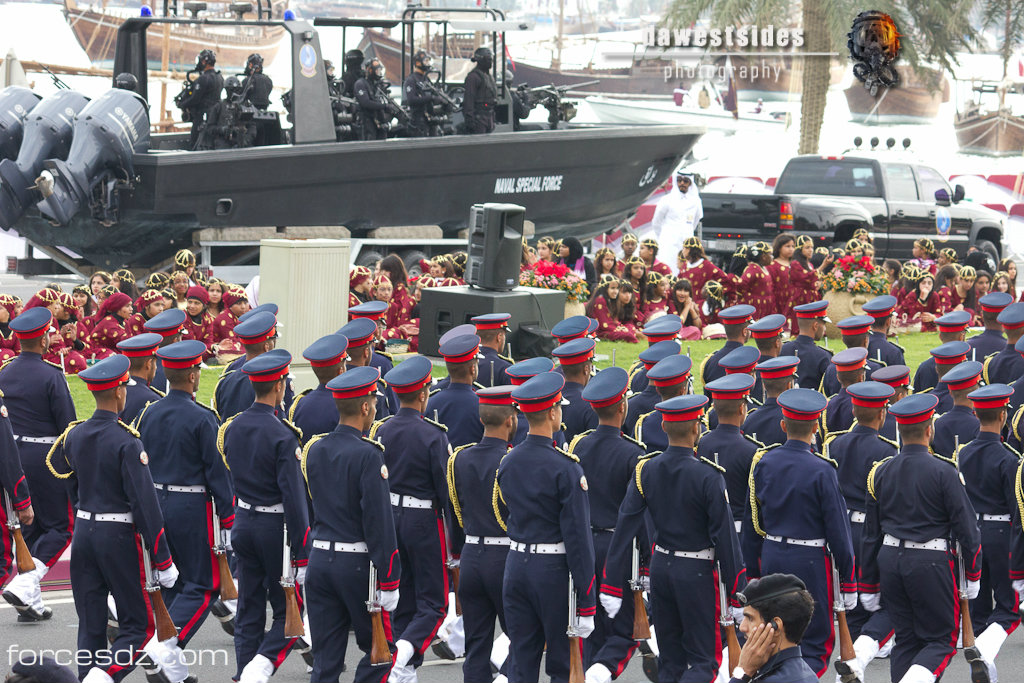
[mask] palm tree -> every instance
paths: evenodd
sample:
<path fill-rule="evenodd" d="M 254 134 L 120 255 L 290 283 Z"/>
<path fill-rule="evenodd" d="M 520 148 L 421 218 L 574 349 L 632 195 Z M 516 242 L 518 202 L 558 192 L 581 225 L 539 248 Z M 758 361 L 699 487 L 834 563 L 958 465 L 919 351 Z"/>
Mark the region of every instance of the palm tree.
<path fill-rule="evenodd" d="M 1003 32 L 1003 40 L 999 47 L 1003 66 L 1003 78 L 1006 78 L 1009 59 L 1018 47 L 1024 44 L 1024 3 L 1019 0 L 985 0 L 982 10 L 982 28 L 997 28 Z"/>
<path fill-rule="evenodd" d="M 932 62 L 945 72 L 956 62 L 954 52 L 971 47 L 977 40 L 967 16 L 975 4 L 973 0 L 882 0 L 872 4 L 872 8 L 888 13 L 895 20 L 901 36 L 901 60 L 912 65 L 924 81 L 935 76 L 922 69 L 924 62 Z M 664 22 L 671 27 L 689 26 L 699 18 L 707 18 L 713 27 L 736 25 L 779 26 L 795 18 L 795 5 L 785 0 L 672 0 Z M 803 29 L 804 46 L 794 53 L 836 53 L 840 59 L 846 59 L 848 34 L 853 20 L 863 8 L 863 2 L 852 0 L 802 0 L 799 4 L 800 25 Z M 802 76 L 801 124 L 798 154 L 817 153 L 829 80 L 829 58 L 809 56 L 805 58 Z M 1021 5 L 1013 0 L 986 0 L 990 3 Z"/>

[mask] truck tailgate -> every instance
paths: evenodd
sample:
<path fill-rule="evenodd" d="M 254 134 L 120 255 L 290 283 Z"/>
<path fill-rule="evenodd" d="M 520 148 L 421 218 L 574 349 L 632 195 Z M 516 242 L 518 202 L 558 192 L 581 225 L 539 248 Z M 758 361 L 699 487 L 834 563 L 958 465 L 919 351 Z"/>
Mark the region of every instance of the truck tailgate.
<path fill-rule="evenodd" d="M 771 241 L 778 232 L 779 222 L 779 206 L 784 197 L 779 195 L 763 194 L 707 193 L 701 195 L 703 208 L 702 237 L 709 252 L 731 253 L 738 243 L 747 243 L 758 240 Z"/>

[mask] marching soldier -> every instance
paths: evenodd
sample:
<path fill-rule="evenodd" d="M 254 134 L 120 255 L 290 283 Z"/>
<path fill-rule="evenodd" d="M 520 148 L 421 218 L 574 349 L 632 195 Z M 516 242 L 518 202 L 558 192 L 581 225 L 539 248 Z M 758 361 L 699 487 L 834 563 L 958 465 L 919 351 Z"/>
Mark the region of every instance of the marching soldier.
<path fill-rule="evenodd" d="M 479 359 L 477 381 L 484 387 L 509 384 L 509 377 L 504 373 L 514 362 L 511 358 L 501 355 L 506 346 L 508 325 L 511 315 L 507 313 L 493 313 L 472 317 L 471 322 L 476 328 L 476 333 L 481 341 L 480 353 L 484 357 Z"/>
<path fill-rule="evenodd" d="M 597 427 L 599 419 L 589 402 L 582 400 L 582 394 L 590 379 L 594 367 L 593 360 L 596 341 L 590 337 L 574 340 L 556 347 L 551 353 L 558 361 L 566 381 L 563 390 L 563 397 L 570 403 L 563 409 L 563 421 L 565 437 L 570 442 L 578 435 Z"/>
<path fill-rule="evenodd" d="M 179 579 L 165 535 L 164 523 L 148 466 L 148 456 L 137 433 L 116 418 L 125 402 L 130 360 L 120 355 L 110 357 L 79 373 L 95 400 L 97 409 L 89 420 L 69 426 L 54 444 L 45 462 L 57 479 L 70 480 L 79 505 L 72 544 L 71 581 L 79 623 L 77 661 L 79 678 L 90 683 L 110 683 L 124 679 L 141 660 L 144 643 L 154 634 L 150 600 L 143 587 L 152 582 L 171 589 Z M 108 594 L 112 595 L 118 615 L 119 633 L 109 647 L 105 636 Z M 149 576 L 142 569 L 149 564 L 141 555 L 148 552 L 156 572 Z"/>
<path fill-rule="evenodd" d="M 841 492 L 846 503 L 855 553 L 860 549 L 865 519 L 867 490 L 866 483 L 869 472 L 876 463 L 896 454 L 898 444 L 881 436 L 879 430 L 887 413 L 886 407 L 896 392 L 891 386 L 875 381 L 865 381 L 850 386 L 848 391 L 852 399 L 852 408 L 856 423 L 853 427 L 842 432 L 830 434 L 824 445 L 826 455 L 838 463 L 838 477 Z M 857 656 L 853 662 L 836 661 L 836 668 L 842 677 L 854 672 L 860 680 L 864 680 L 864 670 L 893 636 L 892 620 L 885 608 L 870 613 L 860 605 L 847 612 L 847 620 Z"/>
<path fill-rule="evenodd" d="M 363 436 L 374 420 L 379 369 L 360 366 L 333 378 L 326 385 L 335 401 L 339 421 L 332 432 L 311 437 L 302 454 L 302 470 L 312 503 L 315 521 L 313 528 L 306 591 L 313 650 L 313 681 L 337 681 L 344 667 L 349 628 L 354 629 L 357 646 L 364 654 L 356 667 L 355 682 L 362 683 L 381 680 L 384 669 L 371 666 L 372 629 L 366 601 L 370 564 L 377 570 L 376 599 L 384 612 L 393 612 L 399 601 L 399 585 L 402 571 L 388 486 L 389 473 L 380 444 Z"/>
<path fill-rule="evenodd" d="M 346 337 L 348 341 L 348 356 L 347 367 L 350 369 L 354 367 L 376 367 L 379 371 L 381 367 L 373 365 L 376 355 L 373 349 L 373 344 L 377 330 L 377 325 L 374 321 L 367 318 L 355 318 L 338 330 L 337 334 Z M 378 383 L 378 389 L 376 415 L 378 420 L 393 414 L 391 403 L 391 398 L 395 394 L 382 378 Z M 391 363 L 388 359 L 381 357 L 378 362 L 382 365 Z"/>
<path fill-rule="evenodd" d="M 448 428 L 448 439 L 453 448 L 477 442 L 482 438 L 484 428 L 479 418 L 479 400 L 473 388 L 477 375 L 480 338 L 474 334 L 458 336 L 448 339 L 439 346 L 439 353 L 444 357 L 450 380 L 447 386 L 431 395 L 426 406 L 426 413 Z"/>
<path fill-rule="evenodd" d="M 965 362 L 971 350 L 970 346 L 964 342 L 949 342 L 931 350 L 930 354 L 935 359 L 938 381 L 934 388 L 931 388 L 926 392 L 936 396 L 939 401 L 934 411 L 938 415 L 944 414 L 952 408 L 953 399 L 949 392 L 949 385 L 942 380 L 946 375 L 961 364 Z"/>
<path fill-rule="evenodd" d="M 312 370 L 318 381 L 318 386 L 310 390 L 306 390 L 297 395 L 289 411 L 289 419 L 302 431 L 304 443 L 308 443 L 314 435 L 325 434 L 334 430 L 338 423 L 338 415 L 334 395 L 326 385 L 345 371 L 346 360 L 349 341 L 343 334 L 329 334 L 317 340 L 303 351 L 303 357 L 310 362 Z"/>
<path fill-rule="evenodd" d="M 161 334 L 153 333 L 143 333 L 117 343 L 117 349 L 130 360 L 130 380 L 126 391 L 127 395 L 124 409 L 118 417 L 127 424 L 134 424 L 136 418 L 145 406 L 160 399 L 165 394 L 150 386 L 156 371 L 156 359 L 154 355 L 162 340 Z"/>
<path fill-rule="evenodd" d="M 375 323 L 375 332 L 370 344 L 371 355 L 368 365 L 380 369 L 382 377 L 388 373 L 394 366 L 390 354 L 376 350 L 376 344 L 382 340 L 385 325 L 384 316 L 389 306 L 384 302 L 376 301 L 371 301 L 349 309 L 350 323 L 359 318 L 367 318 Z M 399 408 L 398 400 L 394 391 L 387 387 L 386 383 L 382 382 L 387 405 L 387 412 L 378 410 L 377 419 L 381 419 L 389 415 L 396 414 Z M 340 329 L 339 334 L 345 334 Z M 378 408 L 382 407 L 378 402 Z"/>
<path fill-rule="evenodd" d="M 596 331 L 599 324 L 597 320 L 584 315 L 578 315 L 565 318 L 554 325 L 551 330 L 552 336 L 558 341 L 560 345 L 579 338 L 592 336 Z"/>
<path fill-rule="evenodd" d="M 155 333 L 161 336 L 160 348 L 180 341 L 187 313 L 179 309 L 172 308 L 154 316 L 143 324 L 146 333 Z M 162 362 L 157 357 L 154 376 L 149 385 L 164 393 L 169 390 L 168 384 Z"/>
<path fill-rule="evenodd" d="M 662 402 L 689 393 L 689 384 L 692 361 L 688 356 L 675 355 L 659 361 L 647 374 L 650 384 L 654 386 Z M 656 410 L 638 417 L 634 435 L 635 440 L 642 444 L 646 452 L 662 451 L 668 448 L 668 438 L 662 427 L 661 413 Z"/>
<path fill-rule="evenodd" d="M 905 364 L 904 354 L 905 350 L 899 345 L 888 340 L 888 335 L 891 325 L 893 313 L 898 302 L 895 296 L 889 295 L 882 295 L 874 298 L 865 303 L 862 309 L 865 315 L 870 316 L 873 320 L 869 333 L 868 347 L 869 357 L 884 366 Z"/>
<path fill-rule="evenodd" d="M 952 369 L 940 381 L 940 385 L 945 385 L 954 404 L 949 411 L 935 419 L 932 447 L 936 454 L 953 459 L 957 445 L 966 445 L 979 434 L 980 424 L 969 395 L 979 385 L 983 369 L 982 363 L 974 361 L 965 361 Z"/>
<path fill-rule="evenodd" d="M 848 391 L 849 387 L 865 380 L 865 367 L 867 359 L 867 349 L 862 347 L 853 347 L 835 354 L 832 359 L 834 374 L 841 387 L 839 391 L 828 398 L 825 422 L 826 433 L 840 432 L 848 429 L 852 426 L 854 419 L 852 408 L 852 398 Z"/>
<path fill-rule="evenodd" d="M 779 356 L 781 352 L 783 330 L 786 325 L 786 316 L 779 314 L 771 314 L 751 323 L 747 328 L 753 338 L 760 353 L 760 362 Z"/>
<path fill-rule="evenodd" d="M 513 386 L 520 386 L 539 374 L 554 372 L 554 362 L 549 358 L 537 357 L 516 363 L 508 368 L 507 373 Z M 528 422 L 522 415 L 520 411 L 516 432 L 511 443 L 514 446 L 518 445 L 526 439 L 529 431 Z M 560 448 L 566 446 L 567 442 L 560 425 L 557 425 L 554 434 L 554 444 Z"/>
<path fill-rule="evenodd" d="M 197 403 L 194 398 L 200 382 L 202 357 L 206 350 L 205 344 L 197 340 L 187 340 L 158 349 L 157 353 L 163 363 L 170 385 L 169 394 L 144 407 L 135 424 L 149 456 L 151 474 L 166 527 L 166 541 L 181 573 L 180 579 L 172 589 L 165 592 L 165 601 L 172 620 L 180 628 L 176 641 L 150 643 L 147 649 L 164 667 L 171 683 L 183 682 L 189 674 L 181 652 L 203 624 L 220 592 L 220 577 L 213 549 L 223 541 L 214 537 L 213 515 L 218 517 L 221 530 L 231 530 L 235 514 L 233 492 L 226 467 L 217 450 L 218 423 L 212 410 Z"/>
<path fill-rule="evenodd" d="M 445 468 L 451 452 L 445 426 L 423 416 L 429 394 L 432 364 L 425 356 L 412 356 L 387 373 L 383 380 L 398 394 L 400 406 L 398 413 L 375 422 L 369 436 L 384 445 L 384 462 L 388 466 L 390 495 L 395 521 L 400 561 L 405 570 L 402 575 L 401 597 L 391 619 L 397 649 L 393 674 L 399 682 L 415 678 L 415 670 L 422 662 L 423 654 L 441 625 L 446 613 L 448 589 L 447 556 L 447 535 L 443 513 L 449 499 Z"/>
<path fill-rule="evenodd" d="M 252 405 L 255 396 L 252 381 L 242 370 L 233 370 L 229 368 L 220 377 L 215 385 L 213 406 L 222 424 L 232 417 L 244 411 Z M 273 314 L 266 312 L 255 315 L 235 326 L 234 332 L 246 349 L 245 364 L 274 349 L 277 341 L 276 318 Z"/>
<path fill-rule="evenodd" d="M 456 337 L 468 335 L 476 335 L 477 329 L 474 325 L 469 323 L 456 326 L 447 331 L 438 338 L 438 347 L 444 345 L 452 339 Z M 451 378 L 447 376 L 440 379 L 432 380 L 432 384 L 430 392 L 431 396 L 445 388 L 450 384 Z M 474 388 L 481 388 L 484 386 L 478 381 L 474 381 Z M 478 374 L 482 367 L 478 367 Z"/>
<path fill-rule="evenodd" d="M 908 395 L 910 382 L 909 369 L 906 365 L 893 365 L 880 368 L 871 373 L 870 380 L 886 384 L 893 388 L 895 393 L 889 398 L 888 405 L 892 405 Z M 881 436 L 895 443 L 897 438 L 897 433 L 895 417 L 888 410 L 885 415 L 884 424 L 878 429 Z"/>
<path fill-rule="evenodd" d="M 796 316 L 799 330 L 798 336 L 782 345 L 781 356 L 797 356 L 800 361 L 797 371 L 796 381 L 798 387 L 811 388 L 819 386 L 830 363 L 832 353 L 816 344 L 825 336 L 826 323 L 831 322 L 827 316 L 828 301 L 823 300 L 795 306 L 793 310 Z"/>
<path fill-rule="evenodd" d="M 931 455 L 928 447 L 932 434 L 931 418 L 939 400 L 932 394 L 915 394 L 891 406 L 899 426 L 901 449 L 897 455 L 874 466 L 868 478 L 867 510 L 860 564 L 862 605 L 872 612 L 884 602 L 894 623 L 895 641 L 890 658 L 890 680 L 906 683 L 934 683 L 955 652 L 960 625 L 959 600 L 952 564 L 953 558 L 948 538 L 957 538 L 967 581 L 965 589 L 968 599 L 978 596 L 981 567 L 981 537 L 972 505 L 955 468 Z M 971 667 L 980 666 L 982 675 L 986 673 L 982 659 Z"/>
<path fill-rule="evenodd" d="M 623 429 L 628 434 L 634 433 L 640 417 L 653 411 L 655 406 L 661 399 L 655 386 L 649 383 L 647 373 L 660 361 L 680 354 L 681 346 L 677 340 L 664 340 L 651 345 L 646 349 L 640 352 L 638 362 L 641 366 L 629 372 L 631 396 Z"/>
<path fill-rule="evenodd" d="M 36 621 L 49 619 L 53 612 L 42 603 L 40 581 L 61 556 L 71 540 L 72 504 L 68 489 L 63 482 L 54 482 L 45 464 L 46 455 L 60 434 L 75 420 L 75 409 L 67 382 L 60 367 L 42 359 L 49 347 L 52 315 L 46 308 L 31 308 L 10 321 L 9 326 L 21 346 L 20 355 L 5 364 L 0 371 L 0 391 L 4 396 L 26 482 L 33 494 L 34 521 L 22 531 L 36 569 L 18 574 L 4 589 L 3 598 L 17 609 L 19 621 Z"/>
<path fill-rule="evenodd" d="M 32 523 L 34 515 L 29 488 L 23 472 L 7 408 L 0 394 L 0 495 L 6 495 L 6 501 L 17 516 L 17 520 L 6 519 L 7 506 L 0 506 L 0 542 L 5 550 L 0 552 L 0 587 L 5 583 L 14 570 L 15 544 L 11 530 L 7 524 L 10 520 L 27 526 Z"/>
<path fill-rule="evenodd" d="M 1024 337 L 1024 302 L 1012 303 L 1000 312 L 997 319 L 1007 338 L 1006 345 L 997 353 L 985 359 L 984 364 L 984 379 L 987 384 L 1001 383 L 1009 384 L 1024 376 L 1024 359 L 1016 347 L 1021 338 Z"/>
<path fill-rule="evenodd" d="M 678 342 L 680 333 L 683 327 L 681 318 L 673 314 L 667 314 L 659 317 L 645 326 L 641 332 L 647 340 L 649 349 L 664 342 Z M 641 393 L 647 386 L 646 375 L 643 371 L 644 365 L 642 361 L 638 360 L 630 367 L 629 371 L 631 380 L 630 389 L 632 393 Z"/>
<path fill-rule="evenodd" d="M 750 434 L 754 440 L 769 446 L 783 444 L 787 439 L 781 424 L 783 419 L 782 410 L 778 403 L 778 397 L 787 390 L 793 387 L 793 379 L 801 360 L 792 356 L 783 356 L 766 359 L 755 366 L 764 391 L 764 403 L 750 412 L 742 424 L 741 430 L 745 434 Z"/>
<path fill-rule="evenodd" d="M 588 483 L 577 458 L 553 446 L 554 433 L 561 421 L 563 378 L 556 373 L 542 373 L 514 389 L 512 395 L 529 423 L 529 436 L 500 462 L 493 496 L 507 506 L 508 516 L 505 523 L 511 543 L 507 558 L 502 595 L 511 646 L 512 670 L 509 681 L 536 681 L 546 642 L 546 672 L 553 681 L 569 680 L 569 644 L 566 625 L 571 623 L 579 637 L 586 638 L 593 632 L 596 607 L 595 562 L 587 495 Z M 568 613 L 570 585 L 573 589 L 577 614 Z"/>
<path fill-rule="evenodd" d="M 791 389 L 779 397 L 788 439 L 785 444 L 755 455 L 750 477 L 749 503 L 745 511 L 742 539 L 747 574 L 793 573 L 801 578 L 821 609 L 815 612 L 802 643 L 803 658 L 819 677 L 826 671 L 834 642 L 832 567 L 833 561 L 841 577 L 843 600 L 849 610 L 856 605 L 857 588 L 850 528 L 845 503 L 840 490 L 834 462 L 815 452 L 812 445 L 826 401 L 822 395 L 810 389 Z"/>
<path fill-rule="evenodd" d="M 719 367 L 719 361 L 734 350 L 743 346 L 749 338 L 748 326 L 756 309 L 752 305 L 742 304 L 723 309 L 718 312 L 718 316 L 724 327 L 727 341 L 722 348 L 706 356 L 700 368 L 700 374 L 705 388 L 708 383 L 725 375 L 725 370 Z"/>
<path fill-rule="evenodd" d="M 237 668 L 235 678 L 241 683 L 266 683 L 293 647 L 296 639 L 285 636 L 286 598 L 281 582 L 294 577 L 297 597 L 305 578 L 309 529 L 306 499 L 299 462 L 302 453 L 299 442 L 301 436 L 293 425 L 278 418 L 276 412 L 284 397 L 291 355 L 282 348 L 261 354 L 244 364 L 240 373 L 252 383 L 255 400 L 242 412 L 224 421 L 218 433 L 218 448 L 231 473 L 236 505 L 231 540 L 235 555 L 239 597 L 234 636 Z M 272 612 L 270 631 L 265 631 L 266 606 L 269 601 Z M 282 566 L 286 542 L 290 549 L 288 567 Z"/>
<path fill-rule="evenodd" d="M 956 455 L 971 503 L 978 516 L 982 548 L 982 570 L 979 596 L 970 602 L 971 621 L 977 636 L 975 645 L 988 667 L 990 681 L 997 681 L 995 659 L 1008 634 L 1020 625 L 1018 597 L 1011 583 L 1009 560 L 1011 553 L 1010 539 L 1012 514 L 1017 506 L 1014 486 L 1021 455 L 1002 443 L 1001 434 L 1006 418 L 1006 407 L 1012 391 L 1006 384 L 992 384 L 970 392 L 969 398 L 980 421 L 980 432 L 970 442 L 960 441 L 961 446 Z"/>
<path fill-rule="evenodd" d="M 754 377 L 755 373 L 755 368 L 761 353 L 754 347 L 743 346 L 736 349 L 719 361 L 719 367 L 725 371 L 726 375 L 737 374 L 747 374 Z M 746 399 L 749 410 L 753 410 L 752 406 L 761 406 L 762 402 L 753 396 L 753 392 L 761 392 L 755 377 L 755 383 L 748 393 Z M 709 430 L 714 430 L 718 425 L 718 419 L 716 411 L 713 407 L 706 415 L 706 424 Z M 706 384 L 704 393 L 708 393 Z"/>
<path fill-rule="evenodd" d="M 967 328 L 971 320 L 971 313 L 961 310 L 951 312 L 936 319 L 936 324 L 940 343 L 945 344 L 951 342 L 964 342 Z M 923 393 L 935 387 L 938 383 L 938 373 L 936 367 L 936 360 L 934 356 L 929 356 L 918 365 L 913 381 L 913 393 Z"/>
<path fill-rule="evenodd" d="M 840 321 L 837 325 L 842 335 L 842 339 L 847 350 L 862 348 L 867 352 L 869 340 L 868 333 L 872 319 L 868 316 L 852 316 Z M 819 391 L 827 397 L 832 397 L 839 393 L 843 385 L 837 375 L 838 368 L 834 364 L 827 369 Z M 865 376 L 869 374 L 883 365 L 871 358 L 865 353 L 866 363 Z M 855 381 L 863 381 L 863 376 L 862 378 Z"/>
<path fill-rule="evenodd" d="M 650 566 L 652 611 L 656 615 L 660 648 L 658 672 L 660 680 L 714 680 L 721 665 L 721 637 L 719 629 L 720 592 L 724 584 L 728 599 L 735 604 L 733 595 L 747 584 L 721 467 L 695 456 L 693 448 L 700 433 L 702 413 L 709 400 L 704 395 L 676 397 L 657 404 L 670 443 L 666 451 L 656 457 L 640 459 L 626 492 L 611 541 L 601 588 L 601 604 L 613 619 L 622 607 L 633 540 L 643 527 L 646 519 L 653 523 L 654 543 Z"/>
<path fill-rule="evenodd" d="M 493 501 L 492 494 L 498 466 L 507 452 L 517 426 L 517 415 L 511 399 L 512 385 L 498 386 L 479 389 L 479 418 L 485 428 L 480 442 L 458 447 L 448 459 L 447 468 L 449 495 L 457 521 L 466 535 L 460 554 L 459 597 L 461 601 L 466 635 L 466 655 L 462 670 L 466 681 L 487 681 L 491 679 L 491 657 L 495 618 L 499 623 L 503 632 L 507 633 L 502 587 L 510 542 L 500 517 L 496 517 L 495 505 L 501 515 L 505 513 L 501 500 Z M 510 663 L 507 659 L 499 672 L 507 678 Z"/>
<path fill-rule="evenodd" d="M 989 356 L 997 353 L 1005 347 L 1007 341 L 1003 334 L 1002 327 L 998 321 L 999 314 L 1013 302 L 1013 297 L 1005 292 L 992 292 L 978 299 L 981 310 L 981 316 L 985 329 L 981 334 L 972 337 L 966 341 L 971 347 L 970 360 L 983 361 Z"/>

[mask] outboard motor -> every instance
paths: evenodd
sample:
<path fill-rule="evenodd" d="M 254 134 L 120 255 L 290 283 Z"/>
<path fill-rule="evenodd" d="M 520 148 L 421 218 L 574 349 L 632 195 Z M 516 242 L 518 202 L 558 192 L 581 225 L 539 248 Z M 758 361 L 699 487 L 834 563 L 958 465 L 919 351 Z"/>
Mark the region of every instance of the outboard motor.
<path fill-rule="evenodd" d="M 17 158 L 23 135 L 23 122 L 28 113 L 34 108 L 42 97 L 28 88 L 20 86 L 8 86 L 0 91 L 0 159 L 12 159 Z"/>
<path fill-rule="evenodd" d="M 58 91 L 42 100 L 30 113 L 24 122 L 23 141 L 16 160 L 8 159 L 0 160 L 0 228 L 9 229 L 20 219 L 26 208 L 35 204 L 41 198 L 34 188 L 35 179 L 42 169 L 44 160 L 49 158 L 66 159 L 71 145 L 75 116 L 88 104 L 89 99 L 80 93 L 67 89 Z"/>
<path fill-rule="evenodd" d="M 75 119 L 72 144 L 66 160 L 48 159 L 43 164 L 44 169 L 36 180 L 36 186 L 42 197 L 37 206 L 43 217 L 57 225 L 68 225 L 79 210 L 88 207 L 92 217 L 109 227 L 119 219 L 119 189 L 129 189 L 134 172 L 132 155 L 150 150 L 150 126 L 147 103 L 139 94 L 126 90 L 113 88 L 83 108 Z"/>

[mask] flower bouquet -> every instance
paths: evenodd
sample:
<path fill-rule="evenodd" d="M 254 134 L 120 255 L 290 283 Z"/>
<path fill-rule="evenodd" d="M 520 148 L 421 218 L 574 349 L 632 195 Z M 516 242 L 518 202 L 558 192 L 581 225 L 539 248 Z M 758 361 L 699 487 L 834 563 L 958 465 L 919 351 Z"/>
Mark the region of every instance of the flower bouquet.
<path fill-rule="evenodd" d="M 567 303 L 586 303 L 589 298 L 589 290 L 586 282 L 566 266 L 548 261 L 539 261 L 529 269 L 523 271 L 520 276 L 520 284 L 526 286 L 565 291 Z"/>
<path fill-rule="evenodd" d="M 834 266 L 830 272 L 823 277 L 822 285 L 825 292 L 843 292 L 851 294 L 876 295 L 888 294 L 890 286 L 883 269 L 873 263 L 869 257 L 865 256 L 856 257 L 852 255 L 846 255 L 835 261 Z"/>

